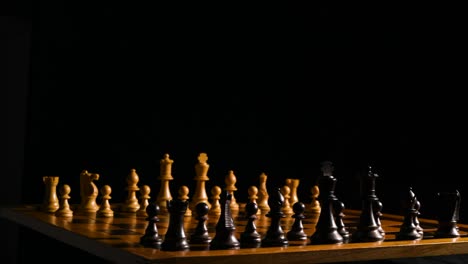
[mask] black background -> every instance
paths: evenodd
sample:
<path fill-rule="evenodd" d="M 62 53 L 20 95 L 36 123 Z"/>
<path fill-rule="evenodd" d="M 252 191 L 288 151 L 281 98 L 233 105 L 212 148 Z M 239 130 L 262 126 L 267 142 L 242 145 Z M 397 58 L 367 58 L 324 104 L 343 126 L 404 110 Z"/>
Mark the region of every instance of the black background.
<path fill-rule="evenodd" d="M 463 134 L 462 110 L 464 101 L 457 90 L 462 81 L 458 62 L 463 43 L 456 13 L 451 16 L 438 9 L 419 6 L 404 7 L 339 5 L 326 7 L 307 4 L 291 3 L 286 5 L 241 7 L 237 6 L 190 6 L 153 8 L 134 5 L 112 5 L 77 6 L 64 4 L 51 6 L 43 5 L 37 12 L 32 49 L 32 87 L 30 92 L 24 197 L 30 203 L 41 198 L 41 176 L 56 175 L 76 189 L 79 172 L 84 169 L 102 174 L 97 185 L 110 184 L 115 202 L 124 199 L 125 178 L 131 168 L 136 168 L 142 184 L 151 185 L 154 197 L 158 188 L 159 161 L 166 152 L 174 159 L 172 190 L 183 184 L 193 189 L 194 166 L 199 152 L 208 152 L 210 166 L 208 188 L 215 184 L 224 186 L 224 177 L 231 168 L 238 178 L 238 199 L 245 200 L 248 186 L 258 184 L 256 179 L 261 172 L 267 173 L 271 187 L 281 185 L 287 177 L 301 179 L 302 199 L 308 199 L 310 185 L 319 174 L 320 162 L 327 159 L 335 162 L 338 192 L 349 207 L 360 206 L 356 175 L 371 165 L 380 176 L 378 190 L 384 202 L 394 202 L 400 189 L 410 186 L 430 199 L 441 188 L 459 188 L 460 182 L 454 176 L 464 174 L 463 157 L 456 152 Z M 72 202 L 80 198 L 74 193 Z"/>
<path fill-rule="evenodd" d="M 166 152 L 174 161 L 171 188 L 174 194 L 180 185 L 186 185 L 193 190 L 197 153 L 207 152 L 210 166 L 208 188 L 214 185 L 224 186 L 224 177 L 231 168 L 237 176 L 237 200 L 246 201 L 248 185 L 258 185 L 258 174 L 267 172 L 269 188 L 281 186 L 286 178 L 301 178 L 300 200 L 308 201 L 310 188 L 320 172 L 320 161 L 329 160 L 335 163 L 336 194 L 350 208 L 360 207 L 357 175 L 371 165 L 378 174 L 377 192 L 387 212 L 399 212 L 398 194 L 412 186 L 421 201 L 423 216 L 434 216 L 432 205 L 437 191 L 458 189 L 464 198 L 463 177 L 466 173 L 465 98 L 462 94 L 465 81 L 463 67 L 466 55 L 461 12 L 457 8 L 425 5 L 361 5 L 339 4 L 321 5 L 295 2 L 271 5 L 200 5 L 160 6 L 131 4 L 93 5 L 42 2 L 30 6 L 32 11 L 21 17 L 31 27 L 29 67 L 22 67 L 30 75 L 25 97 L 16 93 L 19 102 L 25 102 L 25 130 L 11 135 L 25 140 L 21 188 L 13 193 L 21 193 L 21 203 L 36 203 L 42 200 L 43 190 L 42 176 L 55 175 L 72 187 L 72 203 L 79 202 L 78 177 L 82 169 L 101 174 L 97 186 L 108 184 L 113 188 L 112 201 L 121 202 L 125 196 L 125 178 L 131 168 L 136 168 L 142 184 L 151 185 L 153 199 L 158 189 L 159 161 Z M 462 210 L 461 221 L 468 217 Z"/>

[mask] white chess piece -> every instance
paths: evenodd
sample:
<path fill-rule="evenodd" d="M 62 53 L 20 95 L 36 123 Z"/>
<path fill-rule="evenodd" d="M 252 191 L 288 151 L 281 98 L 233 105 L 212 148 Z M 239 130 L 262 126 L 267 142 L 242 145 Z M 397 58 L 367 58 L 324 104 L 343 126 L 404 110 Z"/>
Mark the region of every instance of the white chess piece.
<path fill-rule="evenodd" d="M 109 201 L 111 198 L 111 196 L 110 195 L 112 190 L 110 186 L 108 185 L 104 185 L 101 189 L 101 200 L 102 198 L 101 204 L 97 213 L 98 216 L 107 217 L 112 217 L 114 214 L 113 210 L 111 208 Z"/>
<path fill-rule="evenodd" d="M 149 186 L 147 185 L 143 185 L 140 190 L 140 207 L 138 211 L 137 212 L 138 215 L 143 216 L 147 216 L 146 209 L 149 204 L 150 195 L 149 195 L 151 190 Z"/>
<path fill-rule="evenodd" d="M 70 186 L 66 184 L 64 184 L 60 187 L 59 191 L 60 195 L 60 202 L 59 209 L 54 214 L 58 217 L 71 217 L 73 216 L 73 212 L 70 207 L 68 200 L 71 198 L 69 194 L 70 194 L 71 190 Z"/>
<path fill-rule="evenodd" d="M 131 169 L 126 179 L 127 185 L 126 190 L 128 191 L 128 195 L 121 209 L 124 212 L 137 212 L 137 211 L 140 207 L 138 200 L 136 196 L 136 192 L 140 189 L 137 185 L 139 180 L 139 177 L 137 173 L 136 174 L 136 169 Z"/>

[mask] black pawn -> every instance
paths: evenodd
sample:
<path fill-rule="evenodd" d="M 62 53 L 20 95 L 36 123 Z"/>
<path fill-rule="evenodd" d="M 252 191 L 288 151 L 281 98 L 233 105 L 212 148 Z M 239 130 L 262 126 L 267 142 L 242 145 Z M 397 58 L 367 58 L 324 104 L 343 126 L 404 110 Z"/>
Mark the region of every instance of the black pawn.
<path fill-rule="evenodd" d="M 211 242 L 211 238 L 209 235 L 208 230 L 206 224 L 206 220 L 208 219 L 207 215 L 209 210 L 209 208 L 207 204 L 203 202 L 199 202 L 195 207 L 196 219 L 198 222 L 194 232 L 191 236 L 190 239 L 190 243 L 193 244 L 206 244 Z"/>
<path fill-rule="evenodd" d="M 287 234 L 287 239 L 291 241 L 303 241 L 307 240 L 307 234 L 305 234 L 303 225 L 302 220 L 306 218 L 304 214 L 305 210 L 305 205 L 301 202 L 297 202 L 293 204 L 293 209 L 294 215 L 291 217 L 295 218 L 295 220 L 290 230 Z"/>
<path fill-rule="evenodd" d="M 220 201 L 221 205 L 221 214 L 218 220 L 216 227 L 216 232 L 214 237 L 210 243 L 209 249 L 240 249 L 240 243 L 235 236 L 235 227 L 230 206 L 232 195 L 226 191 L 222 193 Z"/>
<path fill-rule="evenodd" d="M 268 247 L 281 246 L 287 246 L 290 244 L 284 234 L 284 232 L 281 226 L 281 218 L 285 217 L 284 212 L 283 214 L 282 209 L 284 202 L 284 197 L 281 192 L 281 188 L 278 188 L 269 196 L 268 203 L 270 207 L 270 211 L 265 215 L 271 219 L 270 226 L 269 226 L 265 236 L 262 240 L 262 246 Z"/>
<path fill-rule="evenodd" d="M 159 206 L 155 203 L 151 203 L 146 207 L 146 212 L 148 216 L 145 220 L 147 220 L 148 224 L 145 230 L 145 234 L 140 238 L 140 242 L 143 246 L 147 247 L 160 248 L 161 245 L 163 240 L 159 235 L 156 223 L 160 221 L 159 220 L 158 216 L 160 212 L 160 210 Z"/>
<path fill-rule="evenodd" d="M 168 228 L 166 233 L 164 236 L 164 240 L 161 246 L 161 250 L 174 251 L 179 251 L 188 250 L 190 247 L 187 240 L 184 228 L 184 216 L 186 211 L 188 207 L 188 201 L 184 201 L 179 199 L 173 200 L 167 200 L 167 209 L 170 215 Z"/>
<path fill-rule="evenodd" d="M 261 235 L 257 232 L 256 228 L 255 221 L 257 218 L 256 214 L 258 211 L 258 207 L 257 203 L 254 202 L 250 202 L 246 204 L 245 209 L 246 213 L 246 217 L 248 221 L 245 228 L 244 232 L 241 235 L 240 239 L 241 247 L 249 248 L 253 248 L 260 247 L 261 243 Z"/>

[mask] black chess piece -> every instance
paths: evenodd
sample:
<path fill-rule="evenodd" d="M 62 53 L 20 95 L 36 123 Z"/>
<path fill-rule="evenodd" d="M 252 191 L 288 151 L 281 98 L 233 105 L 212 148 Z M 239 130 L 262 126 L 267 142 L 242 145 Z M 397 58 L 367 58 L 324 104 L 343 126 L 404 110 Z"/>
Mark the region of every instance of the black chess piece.
<path fill-rule="evenodd" d="M 339 244 L 345 241 L 339 232 L 335 220 L 334 210 L 333 206 L 337 199 L 334 193 L 337 179 L 332 175 L 333 169 L 332 163 L 328 161 L 322 163 L 322 167 L 321 168 L 322 174 L 318 181 L 320 192 L 319 198 L 321 206 L 321 212 L 317 223 L 315 232 L 310 237 L 311 244 Z"/>
<path fill-rule="evenodd" d="M 438 225 L 436 232 L 434 233 L 434 237 L 439 238 L 453 238 L 460 237 L 460 233 L 458 232 L 458 228 L 457 223 L 459 219 L 459 215 L 460 203 L 461 199 L 460 194 L 457 189 L 455 192 L 439 192 L 437 195 L 437 201 L 436 205 Z"/>
<path fill-rule="evenodd" d="M 361 187 L 362 209 L 357 229 L 353 234 L 351 238 L 353 242 L 372 242 L 383 241 L 384 237 L 379 230 L 379 226 L 376 220 L 375 216 L 376 209 L 374 208 L 378 199 L 375 193 L 375 181 L 379 174 L 373 173 L 371 166 L 368 166 L 368 174 L 361 176 Z"/>
<path fill-rule="evenodd" d="M 149 221 L 145 230 L 145 234 L 140 238 L 140 244 L 141 244 L 146 247 L 150 247 L 157 248 L 159 249 L 163 241 L 162 237 L 159 236 L 158 231 L 157 224 L 155 223 L 159 222 L 159 220 L 158 216 L 160 212 L 160 210 L 159 206 L 155 203 L 150 203 L 146 208 L 146 212 L 148 216 L 147 216 L 145 220 Z"/>
<path fill-rule="evenodd" d="M 416 196 L 415 198 L 415 202 L 414 209 L 416 210 L 414 218 L 414 223 L 416 227 L 417 232 L 423 237 L 424 235 L 424 230 L 420 224 L 419 217 L 420 213 L 420 209 L 421 205 Z"/>
<path fill-rule="evenodd" d="M 209 249 L 240 249 L 240 243 L 236 237 L 235 234 L 236 227 L 235 227 L 230 206 L 232 195 L 227 192 L 229 191 L 224 191 L 221 195 L 220 199 L 221 207 L 221 214 L 218 220 L 216 227 L 216 232 L 214 237 L 210 243 Z"/>
<path fill-rule="evenodd" d="M 195 207 L 195 212 L 196 216 L 195 218 L 198 222 L 193 234 L 191 235 L 189 240 L 191 244 L 206 244 L 210 243 L 212 239 L 209 235 L 208 230 L 206 224 L 208 217 L 207 215 L 209 211 L 209 208 L 207 204 L 203 202 L 199 202 Z"/>
<path fill-rule="evenodd" d="M 188 250 L 190 247 L 185 233 L 184 224 L 184 215 L 187 210 L 188 206 L 188 201 L 186 200 L 174 199 L 166 201 L 167 206 L 166 206 L 169 213 L 169 222 L 167 231 L 164 237 L 163 243 L 161 245 L 161 250 L 172 251 L 179 251 Z"/>
<path fill-rule="evenodd" d="M 247 223 L 244 230 L 241 234 L 240 239 L 241 247 L 246 248 L 256 248 L 261 246 L 261 235 L 257 231 L 256 224 L 255 226 L 255 221 L 258 217 L 257 218 L 258 207 L 257 203 L 253 202 L 248 202 L 245 207 L 245 211 L 247 220 Z"/>
<path fill-rule="evenodd" d="M 282 210 L 284 203 L 284 197 L 281 192 L 281 188 L 276 188 L 276 190 L 269 195 L 268 203 L 270 207 L 270 211 L 265 215 L 271 219 L 271 220 L 265 236 L 262 240 L 262 246 L 268 247 L 281 246 L 288 246 L 289 242 L 285 236 L 281 224 L 281 218 L 284 218 L 285 216 Z"/>
<path fill-rule="evenodd" d="M 419 232 L 415 224 L 415 219 L 417 214 L 416 203 L 417 202 L 416 197 L 411 187 L 410 187 L 407 193 L 404 198 L 402 205 L 404 210 L 405 210 L 405 214 L 404 219 L 399 231 L 396 235 L 396 240 L 417 240 L 422 238 L 422 236 Z"/>
<path fill-rule="evenodd" d="M 343 242 L 347 242 L 350 238 L 350 234 L 346 227 L 344 223 L 344 217 L 345 215 L 343 211 L 344 211 L 345 206 L 343 202 L 338 200 L 335 200 L 333 204 L 335 219 L 336 224 L 338 233 L 343 237 Z"/>
<path fill-rule="evenodd" d="M 287 239 L 290 241 L 303 241 L 307 240 L 307 235 L 304 231 L 303 223 L 302 220 L 306 218 L 304 214 L 305 210 L 305 204 L 301 202 L 297 202 L 293 204 L 293 209 L 294 215 L 293 213 L 292 217 L 295 218 L 294 222 L 287 234 Z"/>
<path fill-rule="evenodd" d="M 373 212 L 374 210 L 374 216 L 376 223 L 378 227 L 378 231 L 380 232 L 382 236 L 385 236 L 385 232 L 383 228 L 382 227 L 381 220 L 383 204 L 382 203 L 377 197 L 374 201 Z"/>

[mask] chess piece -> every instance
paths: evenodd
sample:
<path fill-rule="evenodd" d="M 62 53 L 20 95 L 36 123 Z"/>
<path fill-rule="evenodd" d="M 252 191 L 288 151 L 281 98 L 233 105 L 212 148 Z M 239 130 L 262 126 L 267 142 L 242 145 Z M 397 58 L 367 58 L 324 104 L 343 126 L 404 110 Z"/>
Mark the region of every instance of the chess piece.
<path fill-rule="evenodd" d="M 249 196 L 248 198 L 249 202 L 257 204 L 257 208 L 258 208 L 257 200 L 258 198 L 258 188 L 255 186 L 251 186 L 248 188 L 248 192 Z M 259 215 L 261 214 L 261 210 L 257 209 L 256 211 L 256 214 Z"/>
<path fill-rule="evenodd" d="M 261 173 L 259 177 L 258 199 L 257 202 L 259 208 L 262 214 L 267 214 L 270 210 L 270 208 L 268 203 L 269 195 L 267 189 L 266 183 L 267 179 L 267 175 L 265 173 Z"/>
<path fill-rule="evenodd" d="M 457 225 L 459 218 L 460 200 L 461 202 L 460 194 L 457 189 L 455 192 L 441 192 L 437 193 L 437 200 L 436 204 L 437 216 L 438 224 L 436 232 L 434 233 L 434 237 L 439 238 L 453 238 L 460 237 L 459 229 Z"/>
<path fill-rule="evenodd" d="M 159 249 L 160 248 L 163 241 L 163 240 L 159 235 L 157 226 L 157 222 L 159 222 L 159 220 L 158 216 L 160 212 L 160 210 L 159 206 L 155 203 L 152 203 L 148 204 L 145 210 L 147 215 L 146 219 L 148 222 L 144 235 L 140 238 L 140 242 L 143 246 L 147 247 L 151 247 Z"/>
<path fill-rule="evenodd" d="M 412 188 L 410 187 L 402 202 L 403 209 L 405 210 L 405 214 L 404 219 L 399 231 L 396 235 L 396 240 L 417 240 L 422 238 L 422 235 L 418 231 L 415 224 L 415 219 L 417 212 L 416 207 L 415 209 L 416 203 L 416 197 L 412 190 Z"/>
<path fill-rule="evenodd" d="M 189 198 L 188 193 L 189 195 L 189 188 L 186 186 L 181 186 L 178 191 L 178 199 L 185 202 L 186 200 L 187 202 Z M 185 211 L 184 216 L 192 216 L 192 212 L 190 208 L 188 206 Z"/>
<path fill-rule="evenodd" d="M 137 212 L 138 215 L 141 216 L 147 216 L 146 207 L 148 206 L 150 197 L 149 195 L 151 191 L 150 187 L 147 185 L 143 185 L 140 190 L 140 206 Z"/>
<path fill-rule="evenodd" d="M 112 190 L 110 186 L 108 185 L 104 185 L 101 189 L 101 200 L 102 198 L 101 204 L 97 212 L 98 217 L 99 216 L 106 217 L 110 217 L 114 216 L 114 213 L 112 209 L 111 208 L 109 201 L 111 198 L 111 196 L 110 195 Z"/>
<path fill-rule="evenodd" d="M 211 196 L 212 202 L 211 207 L 209 211 L 209 214 L 216 215 L 220 215 L 221 213 L 221 206 L 219 201 L 220 199 L 220 195 L 222 191 L 222 189 L 218 186 L 213 186 L 211 189 Z"/>
<path fill-rule="evenodd" d="M 277 246 L 279 247 L 284 246 L 288 246 L 289 242 L 285 236 L 280 222 L 281 218 L 284 218 L 285 216 L 283 212 L 283 208 L 285 199 L 281 192 L 281 188 L 277 188 L 272 194 L 269 198 L 269 203 L 270 211 L 265 215 L 271 219 L 270 224 L 268 228 L 264 238 L 262 240 L 262 246 L 269 247 L 273 247 Z"/>
<path fill-rule="evenodd" d="M 383 205 L 381 201 L 377 198 L 378 199 L 374 200 L 374 216 L 376 223 L 378 227 L 378 231 L 380 232 L 382 236 L 385 236 L 385 232 L 382 227 L 381 221 L 380 219 L 382 215 L 382 211 Z"/>
<path fill-rule="evenodd" d="M 261 246 L 261 235 L 257 231 L 256 227 L 255 222 L 257 218 L 258 207 L 255 201 L 250 200 L 245 207 L 245 216 L 247 220 L 247 223 L 243 232 L 241 233 L 240 240 L 241 247 L 246 248 L 256 248 Z"/>
<path fill-rule="evenodd" d="M 419 220 L 420 210 L 421 205 L 416 196 L 415 198 L 415 202 L 414 209 L 416 210 L 414 218 L 414 222 L 417 232 L 422 236 L 424 236 L 424 230 L 420 224 Z"/>
<path fill-rule="evenodd" d="M 56 188 L 58 184 L 59 180 L 59 176 L 43 176 L 43 181 L 45 185 L 45 193 L 43 203 L 41 207 L 41 210 L 48 213 L 52 213 L 56 212 L 59 208 L 59 200 L 57 196 L 57 192 Z"/>
<path fill-rule="evenodd" d="M 344 239 L 338 232 L 338 228 L 335 221 L 334 210 L 333 205 L 337 199 L 334 193 L 337 179 L 333 175 L 333 167 L 331 162 L 326 161 L 322 163 L 322 167 L 321 168 L 322 174 L 319 180 L 319 188 L 321 191 L 319 196 L 321 207 L 321 212 L 317 223 L 315 232 L 310 236 L 311 244 L 338 244 L 343 243 Z"/>
<path fill-rule="evenodd" d="M 221 201 L 220 199 L 222 213 L 221 213 L 216 226 L 215 236 L 210 243 L 209 249 L 240 249 L 240 243 L 235 236 L 235 232 L 236 228 L 232 217 L 231 206 L 230 206 L 232 195 L 229 191 L 225 190 L 221 195 Z"/>
<path fill-rule="evenodd" d="M 136 196 L 136 192 L 140 189 L 137 185 L 139 180 L 139 177 L 135 169 L 131 169 L 126 179 L 127 185 L 126 189 L 128 193 L 128 195 L 123 205 L 122 206 L 121 211 L 126 212 L 137 212 L 140 207 L 138 200 Z"/>
<path fill-rule="evenodd" d="M 225 190 L 228 191 L 231 196 L 230 206 L 232 211 L 236 211 L 239 210 L 239 205 L 236 201 L 234 194 L 235 191 L 237 191 L 235 184 L 237 180 L 237 179 L 233 171 L 234 170 L 230 170 L 226 176 L 225 179 L 225 183 L 226 185 Z"/>
<path fill-rule="evenodd" d="M 294 215 L 292 216 L 295 220 L 290 230 L 287 234 L 287 239 L 290 241 L 303 241 L 307 240 L 307 234 L 305 234 L 303 225 L 302 220 L 306 218 L 304 214 L 305 210 L 305 205 L 301 202 L 296 202 L 293 206 L 292 210 L 293 208 Z"/>
<path fill-rule="evenodd" d="M 188 250 L 190 247 L 187 240 L 184 227 L 184 218 L 186 211 L 188 208 L 188 195 L 188 187 L 182 185 L 179 189 L 179 198 L 168 201 L 166 207 L 169 213 L 169 224 L 165 235 L 164 240 L 161 245 L 161 250 L 172 251 L 179 251 Z"/>
<path fill-rule="evenodd" d="M 376 220 L 375 216 L 376 209 L 374 208 L 378 199 L 375 193 L 375 181 L 379 174 L 373 173 L 371 166 L 369 166 L 367 175 L 363 175 L 361 178 L 361 190 L 362 208 L 357 230 L 353 233 L 352 238 L 353 242 L 372 242 L 383 241 L 384 237 L 379 230 L 379 226 Z"/>
<path fill-rule="evenodd" d="M 281 192 L 285 200 L 284 199 L 283 209 L 282 209 L 284 214 L 287 215 L 292 215 L 293 213 L 293 211 L 289 202 L 290 196 L 290 187 L 287 185 L 286 185 L 281 188 Z"/>
<path fill-rule="evenodd" d="M 319 214 L 321 210 L 320 202 L 319 202 L 318 198 L 320 194 L 319 187 L 318 185 L 314 185 L 311 189 L 311 194 L 312 192 L 311 198 L 312 198 L 310 206 L 310 210 L 312 214 Z"/>
<path fill-rule="evenodd" d="M 349 232 L 346 227 L 344 223 L 344 217 L 345 215 L 343 211 L 344 211 L 345 206 L 343 202 L 338 200 L 333 200 L 333 207 L 335 218 L 335 222 L 337 226 L 337 230 L 339 234 L 343 237 L 343 242 L 347 242 L 349 240 L 350 236 Z"/>
<path fill-rule="evenodd" d="M 158 205 L 160 208 L 161 212 L 167 212 L 167 207 L 166 209 L 167 201 L 173 200 L 172 199 L 169 184 L 170 181 L 173 180 L 173 176 L 171 175 L 172 171 L 172 166 L 174 161 L 169 158 L 169 154 L 164 154 L 163 159 L 160 160 L 160 175 L 157 180 L 160 180 L 161 184 L 160 190 L 157 197 L 156 201 Z"/>
<path fill-rule="evenodd" d="M 289 205 L 292 207 L 295 203 L 299 201 L 297 191 L 298 187 L 300 183 L 300 179 L 296 179 L 288 178 L 286 180 L 286 185 L 290 188 L 289 201 Z"/>
<path fill-rule="evenodd" d="M 83 170 L 80 174 L 80 192 L 81 202 L 79 208 L 79 212 L 88 213 L 95 213 L 99 208 L 96 202 L 96 199 L 98 195 L 99 191 L 96 185 L 93 181 L 98 180 L 100 175 L 96 173 L 90 173 L 86 170 Z"/>
<path fill-rule="evenodd" d="M 196 225 L 194 233 L 191 236 L 189 240 L 191 244 L 208 244 L 210 243 L 212 239 L 209 235 L 208 230 L 206 224 L 207 218 L 208 220 L 207 214 L 209 211 L 209 207 L 206 203 L 202 202 L 199 202 L 194 208 L 196 216 L 196 220 L 198 221 L 197 225 Z"/>
<path fill-rule="evenodd" d="M 201 202 L 205 203 L 208 207 L 212 207 L 208 200 L 208 197 L 206 191 L 205 182 L 209 180 L 207 173 L 209 168 L 209 164 L 207 162 L 208 158 L 206 153 L 200 153 L 198 157 L 198 162 L 195 166 L 196 175 L 194 179 L 196 181 L 196 185 L 195 190 L 190 203 L 189 208 L 193 211 L 196 205 Z"/>
<path fill-rule="evenodd" d="M 68 200 L 70 199 L 70 195 L 71 189 L 69 185 L 65 184 L 64 184 L 60 187 L 59 191 L 60 197 L 59 201 L 60 201 L 58 210 L 54 212 L 57 217 L 71 217 L 73 216 L 73 212 L 70 207 Z"/>

